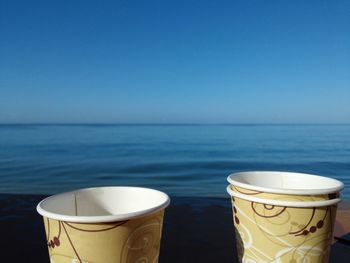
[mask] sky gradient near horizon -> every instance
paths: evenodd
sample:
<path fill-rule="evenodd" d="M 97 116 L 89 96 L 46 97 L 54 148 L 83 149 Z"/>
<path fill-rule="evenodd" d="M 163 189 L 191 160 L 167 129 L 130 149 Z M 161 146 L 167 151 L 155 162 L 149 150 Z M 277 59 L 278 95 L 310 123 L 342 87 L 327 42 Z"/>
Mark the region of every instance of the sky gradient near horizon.
<path fill-rule="evenodd" d="M 183 0 L 168 1 L 35 1 L 1 0 L 0 5 L 0 123 L 350 123 L 350 1 L 204 1 Z"/>

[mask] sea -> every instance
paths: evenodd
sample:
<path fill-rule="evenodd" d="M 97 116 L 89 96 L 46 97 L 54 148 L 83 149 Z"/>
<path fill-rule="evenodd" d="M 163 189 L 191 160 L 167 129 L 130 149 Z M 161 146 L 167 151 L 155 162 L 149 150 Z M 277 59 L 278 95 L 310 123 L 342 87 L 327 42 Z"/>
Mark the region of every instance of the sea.
<path fill-rule="evenodd" d="M 226 197 L 227 176 L 232 173 L 242 171 L 287 171 L 311 173 L 335 178 L 344 182 L 343 199 L 350 199 L 350 125 L 286 125 L 269 125 L 223 124 L 219 125 L 155 124 L 96 124 L 34 125 L 23 124 L 19 125 L 0 125 L 0 193 L 33 194 L 53 194 L 81 188 L 98 186 L 121 185 L 149 187 L 164 191 L 171 196 L 202 197 Z"/>

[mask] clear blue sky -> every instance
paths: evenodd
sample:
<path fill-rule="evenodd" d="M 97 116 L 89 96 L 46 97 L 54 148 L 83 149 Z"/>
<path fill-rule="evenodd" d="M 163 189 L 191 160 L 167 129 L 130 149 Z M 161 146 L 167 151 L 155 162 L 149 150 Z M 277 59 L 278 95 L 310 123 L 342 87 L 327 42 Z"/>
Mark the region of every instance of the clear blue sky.
<path fill-rule="evenodd" d="M 262 1 L 206 1 L 202 0 L 116 1 L 34 1 L 0 0 L 0 123 L 54 122 L 115 123 L 325 123 L 350 123 L 350 1 Z"/>

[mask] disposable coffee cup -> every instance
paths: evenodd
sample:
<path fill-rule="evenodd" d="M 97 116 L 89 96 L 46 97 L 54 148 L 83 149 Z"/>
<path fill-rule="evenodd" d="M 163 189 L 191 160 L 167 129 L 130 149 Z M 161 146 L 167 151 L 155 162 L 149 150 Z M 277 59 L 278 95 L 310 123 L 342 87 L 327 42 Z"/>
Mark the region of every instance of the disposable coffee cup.
<path fill-rule="evenodd" d="M 37 205 L 37 212 L 43 216 L 50 259 L 51 263 L 90 263 L 94 262 L 113 263 L 158 262 L 164 210 L 170 203 L 169 197 L 164 193 L 153 189 L 134 187 L 99 187 L 78 190 L 52 196 L 45 199 Z"/>
<path fill-rule="evenodd" d="M 322 176 L 300 173 L 287 172 L 267 171 L 256 171 L 252 172 L 242 172 L 231 174 L 227 179 L 230 184 L 233 191 L 239 193 L 253 196 L 261 198 L 274 199 L 288 198 L 295 201 L 312 201 L 327 200 L 337 198 L 339 198 L 339 193 L 344 187 L 343 183 L 335 179 Z"/>
<path fill-rule="evenodd" d="M 233 214 L 238 252 L 238 258 L 240 262 L 286 262 L 290 263 L 303 262 L 313 263 L 328 262 L 337 206 L 340 200 L 339 192 L 343 187 L 342 182 L 329 178 L 312 175 L 294 173 L 272 172 L 246 172 L 230 175 L 228 180 L 231 184 L 226 188 L 232 199 Z M 328 198 L 318 198 L 322 195 Z"/>

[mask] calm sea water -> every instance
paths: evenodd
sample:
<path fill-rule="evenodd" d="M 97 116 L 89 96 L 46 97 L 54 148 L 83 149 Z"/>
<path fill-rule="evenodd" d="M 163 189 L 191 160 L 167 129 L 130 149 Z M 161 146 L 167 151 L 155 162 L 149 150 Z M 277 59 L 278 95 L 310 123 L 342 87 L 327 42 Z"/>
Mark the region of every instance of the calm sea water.
<path fill-rule="evenodd" d="M 306 172 L 329 176 L 343 181 L 345 185 L 344 197 L 350 200 L 350 125 L 0 125 L 0 193 L 41 193 L 50 194 L 85 187 L 108 185 L 131 185 L 157 188 L 175 196 L 199 196 L 226 197 L 225 187 L 227 175 L 233 172 L 251 170 L 276 170 Z"/>

